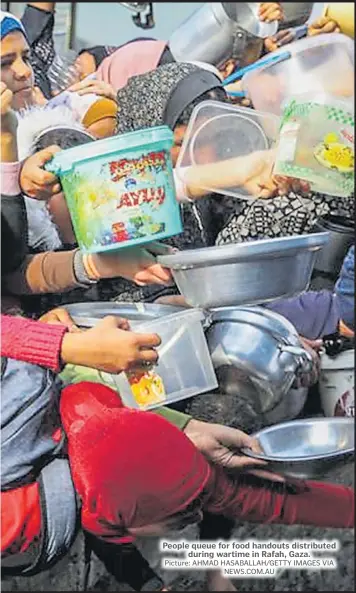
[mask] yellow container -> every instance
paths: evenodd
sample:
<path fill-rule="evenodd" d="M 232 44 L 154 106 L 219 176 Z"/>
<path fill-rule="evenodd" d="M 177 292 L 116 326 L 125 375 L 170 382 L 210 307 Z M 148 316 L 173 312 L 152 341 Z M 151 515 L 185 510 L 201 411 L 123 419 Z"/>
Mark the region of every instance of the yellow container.
<path fill-rule="evenodd" d="M 329 3 L 325 4 L 324 12 L 323 16 L 329 17 L 338 23 L 340 29 L 343 34 L 353 39 L 354 39 L 354 33 L 355 7 L 354 3 L 342 3 Z"/>

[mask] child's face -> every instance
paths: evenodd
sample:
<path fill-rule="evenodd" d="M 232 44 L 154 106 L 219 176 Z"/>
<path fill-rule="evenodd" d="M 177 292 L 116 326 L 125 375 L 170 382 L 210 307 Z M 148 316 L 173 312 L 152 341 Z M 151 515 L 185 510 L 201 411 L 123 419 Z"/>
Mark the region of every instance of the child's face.
<path fill-rule="evenodd" d="M 116 123 L 116 119 L 111 117 L 106 117 L 94 123 L 87 127 L 87 131 L 91 134 L 97 139 L 109 138 L 115 135 Z"/>
<path fill-rule="evenodd" d="M 174 144 L 171 150 L 171 154 L 173 165 L 173 167 L 175 167 L 178 159 L 179 154 L 183 141 L 187 126 L 185 125 L 179 125 L 175 127 L 174 132 Z"/>
<path fill-rule="evenodd" d="M 88 52 L 84 52 L 77 56 L 75 61 L 75 65 L 78 69 L 80 73 L 80 78 L 82 79 L 89 75 L 94 73 L 96 70 L 96 65 L 94 57 Z"/>

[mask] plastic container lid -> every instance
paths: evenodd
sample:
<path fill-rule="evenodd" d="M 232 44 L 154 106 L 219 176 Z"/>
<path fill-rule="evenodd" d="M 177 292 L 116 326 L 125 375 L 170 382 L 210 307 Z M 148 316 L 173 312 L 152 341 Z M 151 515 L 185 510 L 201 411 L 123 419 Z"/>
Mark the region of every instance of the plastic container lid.
<path fill-rule="evenodd" d="M 261 113 L 251 109 L 235 106 L 216 101 L 204 101 L 195 108 L 190 119 L 176 166 L 177 175 L 183 182 L 187 182 L 187 174 L 191 168 L 201 165 L 207 165 L 241 157 L 246 157 L 254 153 L 266 151 L 266 155 L 275 147 L 280 123 L 280 118 L 270 114 Z M 201 188 L 212 192 L 229 195 L 233 197 L 247 199 L 256 199 L 258 196 L 252 194 L 242 185 L 228 186 L 221 185 L 221 179 L 218 175 L 215 182 L 206 182 L 203 177 L 194 183 Z M 246 161 L 238 162 L 230 164 L 240 175 L 246 165 Z"/>
<path fill-rule="evenodd" d="M 112 154 L 121 151 L 128 151 L 136 149 L 145 148 L 145 145 L 151 144 L 157 142 L 168 142 L 172 147 L 174 137 L 172 132 L 168 126 L 157 126 L 157 127 L 131 132 L 96 141 L 92 143 L 85 144 L 64 150 L 56 154 L 50 162 L 44 167 L 48 170 L 58 174 L 62 171 L 67 171 L 71 169 L 76 162 L 82 162 L 87 160 Z"/>
<path fill-rule="evenodd" d="M 242 87 L 249 97 L 256 109 L 277 115 L 281 114 L 283 101 L 290 96 L 306 92 L 314 94 L 322 92 L 338 98 L 346 97 L 353 101 L 354 89 L 354 45 L 351 39 L 339 33 L 333 33 L 304 38 L 284 46 L 272 53 L 276 58 L 290 52 L 290 58 L 268 63 L 245 74 L 242 79 Z"/>

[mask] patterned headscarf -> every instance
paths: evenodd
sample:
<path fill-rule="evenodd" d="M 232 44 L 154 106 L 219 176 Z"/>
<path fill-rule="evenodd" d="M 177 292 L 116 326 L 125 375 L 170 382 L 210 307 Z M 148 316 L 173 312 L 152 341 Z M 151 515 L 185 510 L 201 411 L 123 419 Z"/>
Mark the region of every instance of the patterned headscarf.
<path fill-rule="evenodd" d="M 123 133 L 149 127 L 159 126 L 165 124 L 173 129 L 185 108 L 200 96 L 210 90 L 222 87 L 222 82 L 215 74 L 192 64 L 178 63 L 170 63 L 159 67 L 155 70 L 148 73 L 130 78 L 126 86 L 117 92 L 117 100 L 119 107 L 117 127 L 117 133 Z"/>

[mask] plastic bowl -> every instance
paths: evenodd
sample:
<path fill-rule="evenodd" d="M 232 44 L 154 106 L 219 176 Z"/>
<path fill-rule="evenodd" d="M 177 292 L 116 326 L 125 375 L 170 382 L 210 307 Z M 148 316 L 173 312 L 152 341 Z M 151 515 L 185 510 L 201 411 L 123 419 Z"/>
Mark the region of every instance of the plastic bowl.
<path fill-rule="evenodd" d="M 190 119 L 176 166 L 177 175 L 183 182 L 211 192 L 227 195 L 241 199 L 256 199 L 257 195 L 253 194 L 242 178 L 247 168 L 252 171 L 249 177 L 253 177 L 253 169 L 259 174 L 263 159 L 270 160 L 277 143 L 280 118 L 250 109 L 231 105 L 216 101 L 205 101 L 195 107 Z M 220 171 L 213 179 L 210 173 L 210 165 L 230 161 L 225 168 L 228 172 L 228 178 L 222 183 Z M 203 172 L 204 166 L 208 176 Z"/>

